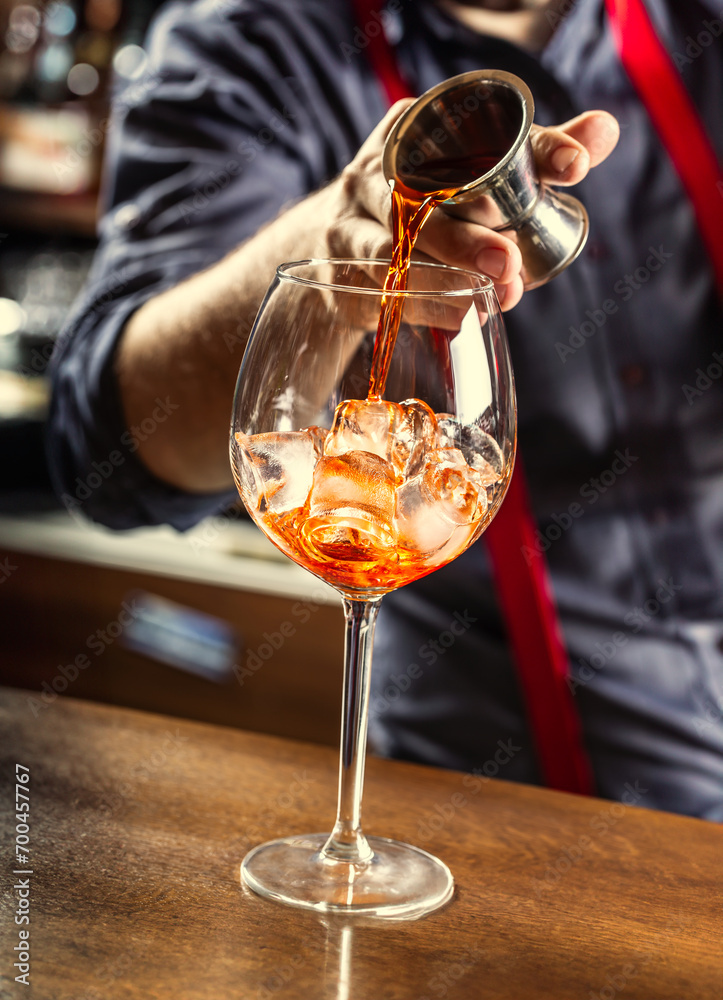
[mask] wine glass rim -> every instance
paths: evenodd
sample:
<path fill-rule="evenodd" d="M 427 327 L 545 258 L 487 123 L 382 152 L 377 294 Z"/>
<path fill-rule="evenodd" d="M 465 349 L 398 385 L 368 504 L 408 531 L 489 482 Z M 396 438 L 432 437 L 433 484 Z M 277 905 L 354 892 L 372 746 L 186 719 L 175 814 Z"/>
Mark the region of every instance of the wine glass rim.
<path fill-rule="evenodd" d="M 381 287 L 371 287 L 360 285 L 339 285 L 295 274 L 289 273 L 292 268 L 312 265 L 358 265 L 361 271 L 370 265 L 382 265 L 388 269 L 391 263 L 390 259 L 362 258 L 311 258 L 283 263 L 276 268 L 277 279 L 326 290 L 345 291 L 367 294 L 378 297 L 383 291 Z M 455 266 L 424 261 L 413 261 L 409 268 L 417 270 L 421 268 L 447 272 L 455 272 L 473 279 L 475 284 L 465 288 L 417 290 L 413 289 L 391 290 L 383 294 L 396 297 L 434 297 L 466 297 L 484 292 L 494 291 L 494 282 L 487 276 L 477 272 Z"/>

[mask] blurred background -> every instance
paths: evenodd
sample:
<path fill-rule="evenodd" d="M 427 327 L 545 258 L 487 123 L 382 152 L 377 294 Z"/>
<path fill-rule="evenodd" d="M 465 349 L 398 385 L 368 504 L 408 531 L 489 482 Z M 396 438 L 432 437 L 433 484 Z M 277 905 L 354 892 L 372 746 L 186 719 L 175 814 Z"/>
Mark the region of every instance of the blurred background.
<path fill-rule="evenodd" d="M 343 626 L 338 597 L 275 551 L 237 508 L 222 512 L 184 536 L 164 528 L 114 534 L 71 514 L 53 496 L 42 439 L 49 398 L 47 371 L 55 340 L 88 271 L 94 251 L 98 195 L 111 94 L 144 72 L 144 33 L 159 3 L 154 0 L 0 0 L 0 683 L 28 689 L 27 710 L 41 721 L 59 697 L 78 697 L 329 743 L 337 741 Z"/>

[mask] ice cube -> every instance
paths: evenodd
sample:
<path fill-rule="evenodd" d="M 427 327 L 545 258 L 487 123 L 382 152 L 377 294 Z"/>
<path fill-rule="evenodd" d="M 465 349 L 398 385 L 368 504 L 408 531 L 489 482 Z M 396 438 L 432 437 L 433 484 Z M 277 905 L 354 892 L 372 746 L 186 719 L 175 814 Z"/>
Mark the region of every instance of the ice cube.
<path fill-rule="evenodd" d="M 315 516 L 340 507 L 354 506 L 386 516 L 393 511 L 395 480 L 391 466 L 378 456 L 363 451 L 336 456 L 324 456 L 318 462 L 314 471 L 312 491 L 309 499 L 310 513 Z"/>
<path fill-rule="evenodd" d="M 325 456 L 320 459 L 315 469 L 309 503 L 309 516 L 302 529 L 303 538 L 316 555 L 327 558 L 361 561 L 387 560 L 395 554 L 392 527 L 395 497 L 395 480 L 392 467 L 378 456 L 365 451 L 354 451 L 340 456 Z"/>
<path fill-rule="evenodd" d="M 424 484 L 423 473 L 404 482 L 396 491 L 396 506 L 394 524 L 399 544 L 407 549 L 424 553 L 434 552 L 447 542 L 456 528 L 455 524 L 445 517 L 443 511 L 429 496 Z"/>
<path fill-rule="evenodd" d="M 423 472 L 424 487 L 430 500 L 438 504 L 444 516 L 454 524 L 467 524 L 481 515 L 478 511 L 481 493 L 486 507 L 486 495 L 483 490 L 480 474 L 468 465 L 462 452 L 455 448 L 440 448 L 428 453 Z"/>
<path fill-rule="evenodd" d="M 329 432 L 328 429 L 316 425 L 312 425 L 304 429 L 312 437 L 317 455 L 322 457 L 324 443 Z"/>
<path fill-rule="evenodd" d="M 333 424 L 324 446 L 324 454 L 330 456 L 339 456 L 355 451 L 363 451 L 376 455 L 385 461 L 389 461 L 394 440 L 393 436 L 401 418 L 401 411 L 397 404 L 381 400 L 348 400 L 339 404 L 336 410 Z"/>
<path fill-rule="evenodd" d="M 433 568 L 443 565 L 459 555 L 468 548 L 479 525 L 479 521 L 466 525 L 457 525 L 448 541 L 428 558 L 428 565 Z"/>
<path fill-rule="evenodd" d="M 434 552 L 446 544 L 459 526 L 471 524 L 483 515 L 487 507 L 487 497 L 477 472 L 469 467 L 459 449 L 445 448 L 428 452 L 422 472 L 399 487 L 396 493 L 395 526 L 400 544 L 409 549 L 427 553 Z"/>
<path fill-rule="evenodd" d="M 426 453 L 436 447 L 437 436 L 435 415 L 428 405 L 421 400 L 411 399 L 399 404 L 400 420 L 395 431 L 391 455 L 396 472 L 403 478 L 411 478 L 420 471 L 424 463 Z"/>
<path fill-rule="evenodd" d="M 461 439 L 461 423 L 451 414 L 443 413 L 439 413 L 434 416 L 436 416 L 439 447 L 456 447 Z"/>
<path fill-rule="evenodd" d="M 459 536 L 459 547 L 454 550 L 456 555 L 466 547 L 466 540 L 487 509 L 487 495 L 482 485 L 480 475 L 465 462 L 463 453 L 457 448 L 437 448 L 427 453 L 422 472 L 398 488 L 394 522 L 399 543 L 408 549 L 426 553 L 440 553 L 442 549 Z"/>
<path fill-rule="evenodd" d="M 239 488 L 244 500 L 262 513 L 282 514 L 305 505 L 312 484 L 314 469 L 318 459 L 314 438 L 309 431 L 282 433 L 270 433 L 247 436 L 240 433 L 235 435 L 238 446 L 235 464 L 240 482 Z"/>
<path fill-rule="evenodd" d="M 474 454 L 469 465 L 480 474 L 481 486 L 488 487 L 494 486 L 500 480 L 501 476 L 488 461 L 479 454 Z"/>
<path fill-rule="evenodd" d="M 504 466 L 504 457 L 495 440 L 488 434 L 475 425 L 465 425 L 449 414 L 438 414 L 437 419 L 439 448 L 458 448 L 470 466 L 481 474 L 483 486 L 492 485 L 500 479 Z"/>

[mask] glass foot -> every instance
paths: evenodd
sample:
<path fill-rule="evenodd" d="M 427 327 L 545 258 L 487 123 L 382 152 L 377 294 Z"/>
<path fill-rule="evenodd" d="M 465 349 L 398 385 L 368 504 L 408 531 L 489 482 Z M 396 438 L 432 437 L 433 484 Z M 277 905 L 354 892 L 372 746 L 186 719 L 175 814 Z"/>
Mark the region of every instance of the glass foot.
<path fill-rule="evenodd" d="M 263 896 L 289 905 L 321 911 L 384 917 L 394 919 L 417 918 L 445 904 L 453 895 L 454 885 L 451 873 L 445 864 L 421 849 L 385 838 L 371 837 L 367 840 L 374 854 L 371 860 L 360 865 L 323 859 L 321 852 L 328 839 L 328 833 L 284 838 L 260 845 L 247 854 L 241 865 L 241 879 L 253 890 Z"/>

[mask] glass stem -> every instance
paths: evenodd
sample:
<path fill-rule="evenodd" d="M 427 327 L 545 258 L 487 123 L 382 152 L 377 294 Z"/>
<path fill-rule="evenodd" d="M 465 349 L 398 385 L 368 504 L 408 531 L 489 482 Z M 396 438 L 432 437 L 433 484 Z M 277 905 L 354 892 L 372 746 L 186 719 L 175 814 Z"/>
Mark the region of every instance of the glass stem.
<path fill-rule="evenodd" d="M 337 819 L 333 830 L 322 852 L 323 859 L 348 863 L 364 863 L 370 860 L 373 853 L 361 829 L 361 809 L 367 736 L 372 651 L 374 631 L 381 598 L 363 601 L 342 598 L 346 623 L 345 638 L 345 661 L 343 694 Z"/>

